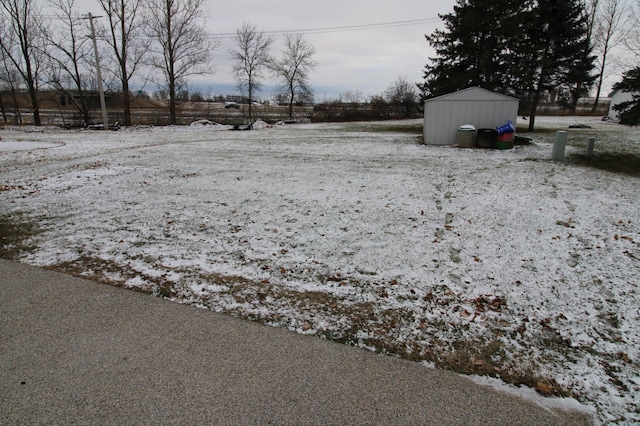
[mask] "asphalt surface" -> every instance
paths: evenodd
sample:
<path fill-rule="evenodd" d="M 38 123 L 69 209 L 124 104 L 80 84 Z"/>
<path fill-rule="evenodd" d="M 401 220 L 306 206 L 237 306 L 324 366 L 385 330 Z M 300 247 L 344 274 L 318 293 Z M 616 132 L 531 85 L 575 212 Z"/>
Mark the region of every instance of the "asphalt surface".
<path fill-rule="evenodd" d="M 507 425 L 572 425 L 591 424 L 590 419 L 579 413 L 549 411 L 515 396 L 477 385 L 455 373 L 427 368 L 419 364 L 254 323 L 138 293 L 0 259 L 0 425 L 48 424 L 197 424 L 262 425 L 298 424 Z"/>

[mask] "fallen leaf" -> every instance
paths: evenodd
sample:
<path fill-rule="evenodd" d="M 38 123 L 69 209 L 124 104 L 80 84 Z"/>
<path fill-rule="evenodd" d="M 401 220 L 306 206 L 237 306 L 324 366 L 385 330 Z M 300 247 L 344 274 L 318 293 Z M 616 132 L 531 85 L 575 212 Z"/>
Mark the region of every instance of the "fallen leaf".
<path fill-rule="evenodd" d="M 631 363 L 631 361 L 628 355 L 628 354 L 620 352 L 619 354 L 618 354 L 621 359 L 626 363 Z"/>
<path fill-rule="evenodd" d="M 536 385 L 535 389 L 537 392 L 545 396 L 549 396 L 553 395 L 554 389 L 553 387 L 546 384 L 542 382 L 540 382 Z"/>

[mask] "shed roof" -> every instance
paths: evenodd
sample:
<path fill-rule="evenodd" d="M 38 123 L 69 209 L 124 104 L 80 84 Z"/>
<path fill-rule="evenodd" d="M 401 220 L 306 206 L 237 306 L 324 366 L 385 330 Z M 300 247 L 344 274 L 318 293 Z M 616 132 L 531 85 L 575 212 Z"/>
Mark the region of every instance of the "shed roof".
<path fill-rule="evenodd" d="M 477 100 L 486 101 L 519 101 L 519 99 L 514 97 L 508 96 L 479 87 L 471 87 L 426 100 L 425 103 L 444 100 L 451 101 L 479 101 Z"/>

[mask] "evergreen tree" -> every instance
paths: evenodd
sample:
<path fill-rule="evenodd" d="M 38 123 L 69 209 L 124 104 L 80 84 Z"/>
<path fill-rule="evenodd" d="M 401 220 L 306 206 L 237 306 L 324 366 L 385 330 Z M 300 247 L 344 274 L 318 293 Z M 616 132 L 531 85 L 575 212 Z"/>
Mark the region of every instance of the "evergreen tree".
<path fill-rule="evenodd" d="M 529 108 L 529 131 L 533 131 L 538 106 L 544 93 L 555 92 L 564 85 L 575 87 L 593 84 L 593 77 L 589 74 L 594 67 L 593 62 L 595 58 L 591 54 L 587 33 L 586 19 L 582 9 L 582 3 L 576 0 L 533 0 L 521 15 L 521 28 L 519 33 L 523 35 L 522 40 L 514 39 L 513 48 L 516 58 L 526 64 L 525 69 L 520 68 L 521 76 L 516 75 L 516 93 L 526 100 Z"/>
<path fill-rule="evenodd" d="M 637 67 L 626 72 L 623 76 L 622 81 L 614 85 L 614 90 L 621 90 L 632 94 L 632 100 L 618 104 L 613 107 L 615 111 L 619 112 L 618 116 L 621 124 L 632 126 L 637 126 L 640 122 L 640 67 Z"/>
<path fill-rule="evenodd" d="M 437 56 L 431 59 L 432 63 L 426 66 L 424 72 L 424 84 L 420 85 L 424 98 L 434 97 L 471 86 L 480 86 L 490 90 L 504 90 L 506 77 L 506 59 L 503 55 L 508 49 L 507 42 L 510 35 L 515 29 L 517 23 L 514 19 L 518 13 L 521 2 L 510 0 L 457 0 L 453 13 L 440 15 L 446 29 L 436 31 L 425 38 L 436 51 Z"/>

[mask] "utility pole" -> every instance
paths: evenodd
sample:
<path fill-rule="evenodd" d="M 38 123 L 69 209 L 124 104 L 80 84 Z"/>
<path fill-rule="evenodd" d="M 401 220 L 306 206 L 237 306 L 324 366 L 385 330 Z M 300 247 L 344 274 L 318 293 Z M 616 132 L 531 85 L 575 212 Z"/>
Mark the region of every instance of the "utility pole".
<path fill-rule="evenodd" d="M 96 62 L 96 66 L 98 85 L 102 113 L 103 121 L 103 129 L 108 129 L 108 121 L 105 98 L 103 88 L 103 84 L 101 72 L 99 56 L 94 26 L 93 19 L 101 16 L 94 17 L 91 13 L 88 13 L 88 18 L 90 22 L 91 34 L 94 50 Z"/>

